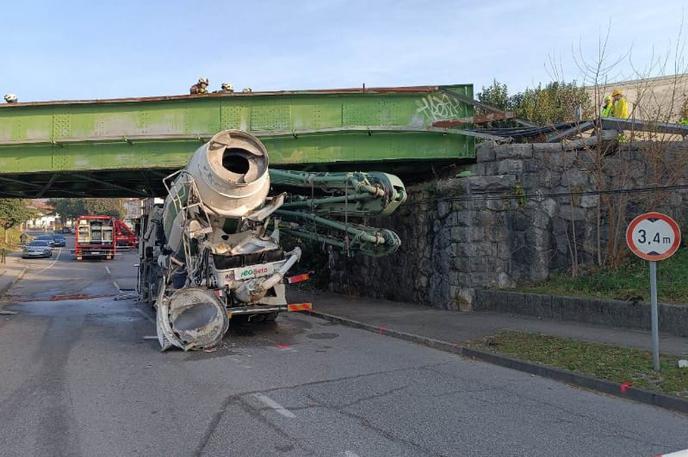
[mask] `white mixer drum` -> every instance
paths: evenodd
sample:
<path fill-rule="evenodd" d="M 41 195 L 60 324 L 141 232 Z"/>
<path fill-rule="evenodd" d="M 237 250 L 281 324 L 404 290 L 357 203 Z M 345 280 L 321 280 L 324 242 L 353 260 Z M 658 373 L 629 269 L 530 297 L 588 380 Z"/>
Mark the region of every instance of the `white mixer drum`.
<path fill-rule="evenodd" d="M 241 217 L 263 204 L 268 194 L 270 183 L 268 169 L 268 154 L 266 148 L 259 139 L 245 132 L 237 130 L 227 130 L 218 133 L 195 152 L 186 169 L 194 178 L 204 205 L 220 216 L 225 217 Z"/>

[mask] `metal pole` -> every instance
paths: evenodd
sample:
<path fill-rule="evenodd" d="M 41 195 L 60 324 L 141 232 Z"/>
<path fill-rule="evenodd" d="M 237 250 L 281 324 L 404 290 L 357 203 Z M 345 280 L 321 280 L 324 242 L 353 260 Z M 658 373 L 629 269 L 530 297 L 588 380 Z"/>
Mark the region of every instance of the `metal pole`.
<path fill-rule="evenodd" d="M 655 261 L 650 261 L 650 278 L 651 300 L 651 318 L 652 340 L 653 364 L 654 371 L 660 371 L 659 344 L 658 315 L 657 292 L 657 274 L 656 276 L 657 267 Z"/>

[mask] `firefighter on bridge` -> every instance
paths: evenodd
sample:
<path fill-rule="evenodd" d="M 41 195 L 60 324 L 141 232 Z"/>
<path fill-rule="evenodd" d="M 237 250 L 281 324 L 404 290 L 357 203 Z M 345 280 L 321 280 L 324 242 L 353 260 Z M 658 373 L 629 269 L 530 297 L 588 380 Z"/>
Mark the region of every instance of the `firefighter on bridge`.
<path fill-rule="evenodd" d="M 208 79 L 204 77 L 200 77 L 197 83 L 191 86 L 190 90 L 190 94 L 193 95 L 204 94 L 208 94 L 208 87 L 209 83 Z"/>

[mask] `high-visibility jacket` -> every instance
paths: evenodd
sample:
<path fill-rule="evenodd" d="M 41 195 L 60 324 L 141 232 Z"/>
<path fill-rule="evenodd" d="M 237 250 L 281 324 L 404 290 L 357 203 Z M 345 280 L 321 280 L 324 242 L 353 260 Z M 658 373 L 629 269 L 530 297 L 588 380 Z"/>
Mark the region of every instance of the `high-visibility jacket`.
<path fill-rule="evenodd" d="M 612 115 L 612 110 L 613 106 L 612 103 L 610 103 L 601 107 L 601 117 L 611 117 Z"/>
<path fill-rule="evenodd" d="M 628 104 L 625 98 L 623 96 L 617 100 L 613 102 L 612 109 L 612 117 L 616 118 L 625 119 L 629 118 L 629 113 Z"/>
<path fill-rule="evenodd" d="M 686 117 L 682 118 L 679 122 L 679 124 L 684 125 L 688 125 L 688 117 Z"/>

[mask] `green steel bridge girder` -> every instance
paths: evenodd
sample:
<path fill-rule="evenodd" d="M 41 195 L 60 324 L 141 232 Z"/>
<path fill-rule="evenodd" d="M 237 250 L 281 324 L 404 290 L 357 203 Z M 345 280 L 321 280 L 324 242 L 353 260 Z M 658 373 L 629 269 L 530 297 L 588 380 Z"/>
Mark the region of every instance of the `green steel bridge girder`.
<path fill-rule="evenodd" d="M 70 190 L 88 194 L 92 186 L 84 186 L 83 180 L 66 178 L 80 173 L 92 184 L 100 182 L 103 186 L 97 194 L 106 193 L 108 183 L 112 184 L 109 194 L 124 196 L 124 189 L 135 187 L 128 195 L 158 193 L 161 187 L 156 184 L 161 173 L 185 166 L 193 151 L 218 131 L 226 129 L 242 129 L 260 137 L 270 152 L 271 166 L 294 168 L 349 166 L 352 170 L 371 169 L 383 162 L 393 172 L 395 165 L 474 158 L 474 138 L 467 132 L 432 127 L 435 121 L 471 117 L 473 113 L 471 84 L 405 88 L 361 89 L 158 97 L 88 101 L 69 101 L 5 104 L 0 106 L 0 192 L 1 196 L 66 196 Z M 117 189 L 117 180 L 121 177 L 125 185 Z"/>

